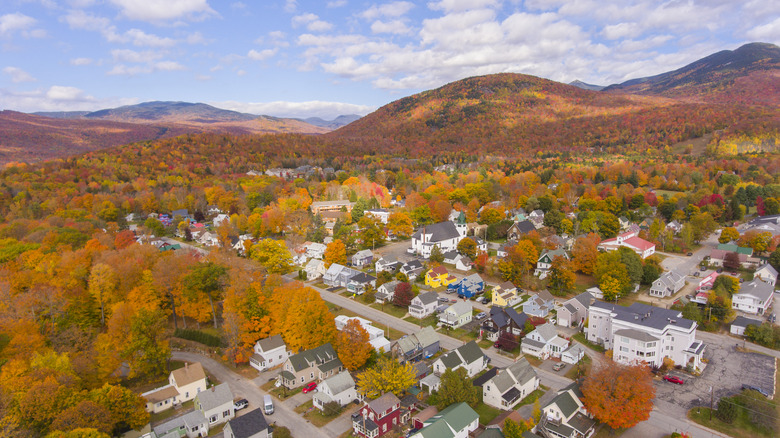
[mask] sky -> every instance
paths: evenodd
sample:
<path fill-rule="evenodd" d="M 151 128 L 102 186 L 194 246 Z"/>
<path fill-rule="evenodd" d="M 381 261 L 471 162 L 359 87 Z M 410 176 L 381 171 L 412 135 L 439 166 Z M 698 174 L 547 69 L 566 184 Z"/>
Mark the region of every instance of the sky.
<path fill-rule="evenodd" d="M 780 44 L 780 2 L 768 0 L 450 0 L 380 2 L 347 0 L 1 0 L 0 5 L 0 108 L 25 112 L 94 110 L 155 100 L 202 102 L 226 109 L 283 117 L 322 117 L 330 120 L 343 113 L 364 115 L 391 101 L 471 76 L 508 72 L 529 74 L 567 83 L 576 79 L 603 86 L 673 70 L 715 52 L 756 41 Z"/>

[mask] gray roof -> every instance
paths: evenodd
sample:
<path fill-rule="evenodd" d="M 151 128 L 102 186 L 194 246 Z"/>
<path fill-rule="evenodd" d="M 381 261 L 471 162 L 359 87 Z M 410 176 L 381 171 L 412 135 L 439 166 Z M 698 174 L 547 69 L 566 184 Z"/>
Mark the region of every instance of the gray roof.
<path fill-rule="evenodd" d="M 546 323 L 537 327 L 536 327 L 535 331 L 544 339 L 548 341 L 553 338 L 558 334 L 557 330 L 553 324 L 549 323 Z"/>
<path fill-rule="evenodd" d="M 362 272 L 360 272 L 351 277 L 349 281 L 361 284 L 366 284 L 376 280 L 376 277 L 370 275 Z"/>
<path fill-rule="evenodd" d="M 373 410 L 376 413 L 381 414 L 383 413 L 397 404 L 400 404 L 400 400 L 392 393 L 386 393 L 378 398 L 369 402 L 368 403 L 369 408 Z"/>
<path fill-rule="evenodd" d="M 196 397 L 201 407 L 204 412 L 220 406 L 233 400 L 234 396 L 227 383 L 222 383 L 199 393 L 198 393 Z"/>
<path fill-rule="evenodd" d="M 356 252 L 352 257 L 353 260 L 359 260 L 365 258 L 369 258 L 373 257 L 373 254 L 371 250 L 366 249 Z"/>
<path fill-rule="evenodd" d="M 441 359 L 444 365 L 449 369 L 454 368 L 461 364 L 470 364 L 484 357 L 484 354 L 476 342 L 473 340 L 441 356 Z"/>
<path fill-rule="evenodd" d="M 774 290 L 773 286 L 769 284 L 758 279 L 753 280 L 742 284 L 739 291 L 736 295 L 749 294 L 758 297 L 761 301 L 765 301 L 769 299 L 773 294 Z"/>
<path fill-rule="evenodd" d="M 297 372 L 310 367 L 314 364 L 322 364 L 334 360 L 338 360 L 335 351 L 330 343 L 327 343 L 313 349 L 304 351 L 294 355 L 289 358 L 294 370 Z"/>
<path fill-rule="evenodd" d="M 198 410 L 194 410 L 152 428 L 154 432 L 157 436 L 162 436 L 173 430 L 178 429 L 183 426 L 188 427 L 205 423 L 206 419 L 202 411 Z"/>
<path fill-rule="evenodd" d="M 397 343 L 402 352 L 406 353 L 407 352 L 412 351 L 418 348 L 424 348 L 433 344 L 439 341 L 438 333 L 430 326 L 427 326 L 416 333 L 404 336 L 398 339 Z"/>
<path fill-rule="evenodd" d="M 553 296 L 548 290 L 544 289 L 544 290 L 536 292 L 536 294 L 535 295 L 545 301 L 545 302 L 554 300 Z"/>
<path fill-rule="evenodd" d="M 519 360 L 507 368 L 499 372 L 492 380 L 501 394 L 516 386 L 516 384 L 523 385 L 537 376 L 532 367 L 525 357 L 521 357 Z"/>
<path fill-rule="evenodd" d="M 547 249 L 543 250 L 539 258 L 539 260 L 546 256 L 551 260 L 555 257 L 558 256 L 566 258 L 568 258 L 568 255 L 566 251 L 562 248 L 556 248 L 558 249 L 551 250 Z"/>
<path fill-rule="evenodd" d="M 451 310 L 457 315 L 461 315 L 465 313 L 468 313 L 472 311 L 472 307 L 469 301 L 459 301 L 454 304 L 450 306 L 447 310 Z"/>
<path fill-rule="evenodd" d="M 426 242 L 440 242 L 449 239 L 461 236 L 454 222 L 448 221 L 425 226 L 418 229 L 412 236 L 415 239 L 421 239 L 423 231 L 427 234 L 431 234 L 431 237 L 426 239 Z"/>
<path fill-rule="evenodd" d="M 762 320 L 753 319 L 742 316 L 737 316 L 731 324 L 733 326 L 742 327 L 746 327 L 749 325 L 754 325 L 757 327 L 762 324 Z"/>
<path fill-rule="evenodd" d="M 692 328 L 696 323 L 688 319 L 682 317 L 681 311 L 674 310 L 656 307 L 642 303 L 636 302 L 627 307 L 596 300 L 590 307 L 608 310 L 616 314 L 614 319 L 661 330 L 670 325 L 686 329 Z"/>
<path fill-rule="evenodd" d="M 579 408 L 579 404 L 575 400 L 572 394 L 566 390 L 562 390 L 548 405 L 556 404 L 563 414 L 567 419 L 575 413 Z"/>
<path fill-rule="evenodd" d="M 286 345 L 280 335 L 275 335 L 264 339 L 259 340 L 258 344 L 263 352 L 266 352 Z"/>
<path fill-rule="evenodd" d="M 263 430 L 267 430 L 269 426 L 264 416 L 261 408 L 257 408 L 244 414 L 244 415 L 232 419 L 228 421 L 231 430 L 235 438 L 248 438 Z"/>
<path fill-rule="evenodd" d="M 327 384 L 333 394 L 338 394 L 348 389 L 355 387 L 356 383 L 348 371 L 343 371 L 335 376 L 329 378 L 322 382 L 323 385 Z"/>
<path fill-rule="evenodd" d="M 516 222 L 512 225 L 521 233 L 528 233 L 535 230 L 536 229 L 533 223 L 529 220 L 524 220 L 519 222 Z"/>
<path fill-rule="evenodd" d="M 416 298 L 417 298 L 424 304 L 430 304 L 438 301 L 438 295 L 436 292 L 430 291 L 431 292 L 426 292 L 418 295 Z"/>
<path fill-rule="evenodd" d="M 595 300 L 592 294 L 586 291 L 572 298 L 571 300 L 575 300 L 579 302 L 586 308 L 588 308 L 593 302 Z"/>
<path fill-rule="evenodd" d="M 615 335 L 622 336 L 641 341 L 646 342 L 658 341 L 659 339 L 645 332 L 633 329 L 623 329 L 615 332 Z"/>
<path fill-rule="evenodd" d="M 413 270 L 422 269 L 423 267 L 422 263 L 418 260 L 413 260 L 406 263 L 402 266 L 402 269 L 409 271 Z"/>

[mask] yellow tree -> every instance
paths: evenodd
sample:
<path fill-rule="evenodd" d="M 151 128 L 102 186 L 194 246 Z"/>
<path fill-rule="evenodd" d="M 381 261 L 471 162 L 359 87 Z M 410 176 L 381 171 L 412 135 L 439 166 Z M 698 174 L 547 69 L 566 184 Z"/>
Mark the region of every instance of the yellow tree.
<path fill-rule="evenodd" d="M 346 249 L 345 245 L 343 241 L 339 239 L 336 239 L 327 245 L 324 255 L 325 268 L 330 267 L 331 264 L 336 263 L 344 265 L 347 261 L 346 254 Z"/>
<path fill-rule="evenodd" d="M 318 292 L 298 282 L 294 282 L 285 286 L 276 288 L 271 295 L 270 314 L 273 332 L 281 334 L 287 346 L 293 351 L 301 351 L 310 349 L 335 340 L 336 334 L 335 322 L 332 314 Z"/>
<path fill-rule="evenodd" d="M 292 267 L 292 257 L 290 252 L 283 240 L 263 239 L 251 246 L 249 254 L 250 258 L 257 261 L 266 268 L 269 273 L 282 274 L 288 273 Z"/>
<path fill-rule="evenodd" d="M 369 342 L 369 335 L 357 319 L 351 319 L 341 331 L 337 334 L 336 343 L 339 358 L 344 366 L 349 370 L 353 371 L 363 366 L 370 356 L 373 348 Z"/>
<path fill-rule="evenodd" d="M 88 285 L 89 292 L 94 298 L 100 307 L 101 319 L 101 325 L 105 325 L 105 306 L 112 304 L 112 298 L 117 289 L 118 281 L 116 274 L 110 266 L 102 263 L 97 263 L 92 269 L 90 273 Z"/>
<path fill-rule="evenodd" d="M 399 238 L 408 238 L 414 231 L 411 218 L 405 212 L 395 212 L 388 217 L 388 229 Z"/>
<path fill-rule="evenodd" d="M 740 235 L 735 227 L 726 227 L 722 229 L 722 230 L 720 235 L 718 239 L 719 243 L 725 244 L 730 242 L 739 239 Z"/>
<path fill-rule="evenodd" d="M 375 366 L 357 375 L 357 386 L 361 394 L 370 398 L 374 398 L 384 393 L 391 392 L 398 396 L 406 389 L 415 384 L 416 373 L 412 365 L 408 362 L 401 364 L 397 361 L 386 356 L 381 356 Z"/>

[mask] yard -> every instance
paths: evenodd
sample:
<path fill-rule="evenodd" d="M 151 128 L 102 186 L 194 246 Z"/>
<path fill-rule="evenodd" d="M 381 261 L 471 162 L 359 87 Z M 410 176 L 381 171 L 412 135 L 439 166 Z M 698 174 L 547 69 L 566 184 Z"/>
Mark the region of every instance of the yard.
<path fill-rule="evenodd" d="M 540 385 L 538 389 L 535 390 L 524 398 L 511 408 L 514 410 L 516 410 L 522 406 L 532 404 L 546 393 L 550 388 L 543 385 Z"/>
<path fill-rule="evenodd" d="M 394 317 L 403 319 L 408 313 L 407 308 L 397 306 L 391 303 L 381 304 L 374 303 L 368 306 L 381 311 Z"/>
<path fill-rule="evenodd" d="M 339 417 L 339 415 L 335 415 L 328 417 L 323 415 L 321 411 L 313 406 L 312 400 L 309 400 L 294 409 L 296 413 L 303 414 L 303 417 L 317 427 L 322 427 L 332 421 Z"/>
<path fill-rule="evenodd" d="M 580 343 L 585 345 L 594 350 L 601 353 L 605 353 L 605 348 L 602 346 L 591 342 L 587 340 L 584 333 L 578 332 L 572 336 L 572 340 L 573 339 Z"/>
<path fill-rule="evenodd" d="M 291 397 L 301 392 L 303 388 L 302 386 L 291 390 L 288 389 L 283 386 L 275 387 L 276 380 L 271 380 L 260 386 L 261 389 L 271 394 L 281 401 Z"/>
<path fill-rule="evenodd" d="M 479 416 L 479 423 L 482 425 L 486 425 L 493 421 L 497 416 L 501 414 L 501 410 L 487 405 L 481 402 L 475 409 Z"/>
<path fill-rule="evenodd" d="M 417 318 L 410 316 L 403 318 L 406 321 L 417 324 L 421 327 L 431 326 L 435 327 L 438 321 L 437 317 L 435 315 L 431 315 L 421 320 Z"/>

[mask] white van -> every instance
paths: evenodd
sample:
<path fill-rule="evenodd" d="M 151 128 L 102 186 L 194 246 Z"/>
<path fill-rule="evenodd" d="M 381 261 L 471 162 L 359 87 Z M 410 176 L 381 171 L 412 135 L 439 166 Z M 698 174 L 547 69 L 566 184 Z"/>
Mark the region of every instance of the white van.
<path fill-rule="evenodd" d="M 272 399 L 270 395 L 265 395 L 264 398 L 264 413 L 267 415 L 272 415 L 274 411 L 274 407 Z"/>

